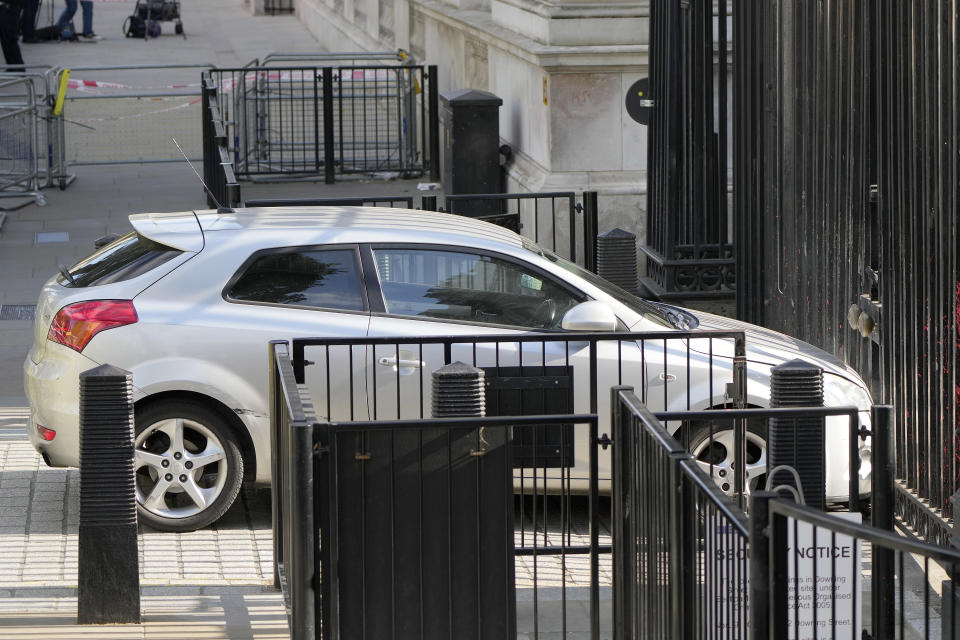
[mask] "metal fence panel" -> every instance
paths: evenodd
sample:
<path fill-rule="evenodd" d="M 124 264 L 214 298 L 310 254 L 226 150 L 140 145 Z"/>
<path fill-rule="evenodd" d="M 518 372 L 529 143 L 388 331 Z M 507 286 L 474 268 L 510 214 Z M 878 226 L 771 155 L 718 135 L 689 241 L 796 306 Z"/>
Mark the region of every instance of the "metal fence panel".
<path fill-rule="evenodd" d="M 768 628 L 751 628 L 751 637 L 789 638 L 854 637 L 888 638 L 955 638 L 960 630 L 957 620 L 958 605 L 956 580 L 960 570 L 960 552 L 908 539 L 887 531 L 842 520 L 832 515 L 764 494 L 756 496 L 752 510 L 769 513 L 769 527 L 753 530 L 771 550 L 767 571 L 751 574 L 751 593 L 760 597 L 750 605 L 770 611 Z M 889 583 L 891 595 L 879 610 L 864 606 L 863 582 L 869 579 L 874 590 L 883 582 Z M 875 567 L 869 571 L 863 555 L 869 547 L 874 563 L 881 554 L 891 554 L 890 573 L 879 575 Z"/>
<path fill-rule="evenodd" d="M 944 540 L 943 518 L 950 515 L 949 497 L 958 489 L 957 440 L 957 362 L 960 331 L 957 249 L 958 114 L 955 107 L 958 13 L 946 5 L 918 1 L 863 3 L 843 1 L 818 4 L 795 2 L 741 4 L 737 88 L 737 192 L 740 317 L 775 328 L 834 352 L 858 368 L 872 386 L 873 396 L 897 407 L 897 470 L 906 490 L 898 499 L 899 512 L 917 529 Z"/>
<path fill-rule="evenodd" d="M 329 182 L 338 174 L 383 172 L 418 175 L 431 167 L 430 117 L 425 91 L 432 90 L 436 79 L 427 75 L 423 66 L 405 64 L 397 65 L 323 67 L 300 64 L 274 64 L 288 59 L 299 60 L 291 54 L 277 54 L 268 67 L 256 61 L 240 69 L 216 69 L 213 76 L 225 97 L 221 103 L 232 105 L 232 115 L 228 120 L 238 177 L 259 177 L 324 174 Z"/>
<path fill-rule="evenodd" d="M 8 111 L 8 118 L 12 118 L 10 110 L 18 111 L 17 120 L 8 119 L 4 131 L 11 137 L 7 141 L 7 145 L 21 145 L 21 151 L 15 151 L 9 146 L 10 154 L 7 169 L 16 187 L 9 186 L 6 190 L 22 191 L 41 205 L 45 202 L 44 197 L 36 190 L 56 185 L 63 189 L 75 178 L 66 172 L 64 154 L 64 119 L 62 114 L 55 113 L 59 83 L 62 71 L 58 68 L 36 68 L 28 67 L 26 73 L 0 74 L 5 82 L 1 99 Z M 35 175 L 35 185 L 25 189 L 23 179 L 26 171 Z M 21 167 L 15 170 L 10 162 L 16 156 Z M 18 112 L 20 105 L 33 105 L 26 110 Z M 27 166 L 31 161 L 34 165 L 32 169 Z M 29 153 L 23 145 L 30 145 Z M 30 83 L 29 89 L 22 83 Z M 28 133 L 27 126 L 34 129 Z"/>
<path fill-rule="evenodd" d="M 269 15 L 277 15 L 294 13 L 295 10 L 293 0 L 264 0 L 264 12 Z"/>
<path fill-rule="evenodd" d="M 38 157 L 44 155 L 37 136 L 37 123 L 40 118 L 38 102 L 33 80 L 21 74 L 2 74 L 0 78 L 0 197 L 31 197 L 41 205 L 44 200 L 39 190 Z"/>
<path fill-rule="evenodd" d="M 211 65 L 179 65 L 84 66 L 71 69 L 64 109 L 66 121 L 66 162 L 70 165 L 124 164 L 131 163 L 182 162 L 184 158 L 170 138 L 175 138 L 191 161 L 199 161 L 203 156 L 201 129 L 201 72 Z"/>
<path fill-rule="evenodd" d="M 240 203 L 240 187 L 235 178 L 232 161 L 229 152 L 226 128 L 217 89 L 208 76 L 204 73 L 204 85 L 202 89 L 202 128 L 204 185 L 208 191 L 207 196 L 207 205 L 213 207 L 234 207 Z"/>

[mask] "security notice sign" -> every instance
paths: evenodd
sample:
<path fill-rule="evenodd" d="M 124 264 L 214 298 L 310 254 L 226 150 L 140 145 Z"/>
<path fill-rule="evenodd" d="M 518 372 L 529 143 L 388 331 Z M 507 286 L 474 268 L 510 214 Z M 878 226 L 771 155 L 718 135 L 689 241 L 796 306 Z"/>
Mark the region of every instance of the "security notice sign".
<path fill-rule="evenodd" d="M 829 530 L 817 529 L 815 541 L 813 527 L 806 523 L 788 520 L 788 623 L 790 640 L 811 640 L 830 636 L 834 627 L 838 638 L 859 637 L 855 630 L 860 629 L 862 605 L 861 556 L 859 543 L 848 536 L 834 535 Z M 721 636 L 733 630 L 745 636 L 748 618 L 746 595 L 749 591 L 749 558 L 746 542 L 732 531 L 730 526 L 715 519 L 712 524 L 713 534 L 707 536 L 705 542 L 706 565 L 715 575 L 706 579 L 706 590 L 717 607 L 711 609 L 709 625 Z M 861 516 L 857 513 L 838 513 L 830 515 L 860 524 Z"/>
<path fill-rule="evenodd" d="M 849 536 L 835 535 L 829 530 L 817 529 L 815 539 L 813 526 L 799 521 L 796 527 L 796 541 L 794 541 L 794 522 L 788 519 L 788 553 L 789 575 L 788 589 L 789 637 L 796 640 L 804 640 L 822 637 L 831 637 L 832 630 L 836 629 L 836 637 L 858 637 L 861 619 L 862 593 L 860 544 Z M 857 513 L 833 514 L 859 524 L 862 517 Z"/>

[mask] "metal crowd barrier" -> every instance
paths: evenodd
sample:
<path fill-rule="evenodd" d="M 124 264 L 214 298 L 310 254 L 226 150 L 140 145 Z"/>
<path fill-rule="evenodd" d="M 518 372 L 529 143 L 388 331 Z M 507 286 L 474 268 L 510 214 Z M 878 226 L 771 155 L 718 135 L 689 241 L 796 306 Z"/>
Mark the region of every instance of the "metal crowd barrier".
<path fill-rule="evenodd" d="M 344 54 L 332 54 L 329 58 L 317 60 L 317 66 L 309 66 L 293 55 L 275 55 L 271 64 L 289 58 L 300 64 L 269 65 L 255 61 L 239 69 L 211 69 L 212 81 L 219 87 L 238 178 L 259 179 L 322 175 L 329 184 L 340 174 L 388 172 L 392 174 L 419 175 L 428 170 L 437 175 L 438 150 L 436 100 L 436 68 L 409 64 L 341 66 L 318 66 L 340 61 Z"/>
<path fill-rule="evenodd" d="M 191 161 L 200 161 L 203 157 L 202 137 L 197 135 L 202 111 L 201 80 L 197 72 L 212 68 L 210 64 L 170 64 L 166 65 L 135 65 L 83 66 L 70 68 L 64 111 L 66 116 L 65 155 L 69 166 L 89 165 L 182 162 L 183 158 L 171 138 L 175 138 Z"/>
<path fill-rule="evenodd" d="M 350 64 L 356 64 L 362 61 L 368 64 L 377 61 L 387 62 L 392 61 L 409 64 L 413 64 L 414 60 L 406 50 L 400 49 L 393 51 L 368 52 L 364 51 L 348 52 L 272 52 L 266 55 L 262 60 L 254 59 L 251 66 L 268 66 L 278 63 L 287 65 L 291 63 L 306 64 L 321 66 L 328 66 L 332 63 L 339 63 L 346 62 Z"/>
<path fill-rule="evenodd" d="M 41 193 L 38 166 L 38 155 L 42 155 L 39 144 L 37 122 L 39 118 L 39 109 L 33 79 L 19 74 L 0 74 L 0 197 L 32 197 L 36 203 L 42 205 L 46 201 Z"/>

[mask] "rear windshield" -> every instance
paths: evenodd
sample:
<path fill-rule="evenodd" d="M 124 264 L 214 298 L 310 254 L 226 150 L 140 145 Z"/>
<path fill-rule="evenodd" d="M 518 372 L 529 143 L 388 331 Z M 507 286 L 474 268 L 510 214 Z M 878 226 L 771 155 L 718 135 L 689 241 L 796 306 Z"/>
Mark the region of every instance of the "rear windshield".
<path fill-rule="evenodd" d="M 158 243 L 132 232 L 99 249 L 93 254 L 77 263 L 68 270 L 72 277 L 72 281 L 62 276 L 59 280 L 60 284 L 70 287 L 86 287 L 124 281 L 148 272 L 181 254 L 180 250 Z"/>

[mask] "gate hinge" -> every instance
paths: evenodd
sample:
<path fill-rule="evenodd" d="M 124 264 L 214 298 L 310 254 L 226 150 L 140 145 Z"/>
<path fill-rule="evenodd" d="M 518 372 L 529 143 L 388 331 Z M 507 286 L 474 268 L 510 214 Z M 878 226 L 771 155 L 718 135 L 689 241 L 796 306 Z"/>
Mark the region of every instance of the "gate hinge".
<path fill-rule="evenodd" d="M 607 448 L 615 442 L 609 438 L 608 434 L 604 433 L 602 436 L 597 439 L 597 444 L 599 444 L 603 450 L 607 450 Z"/>

